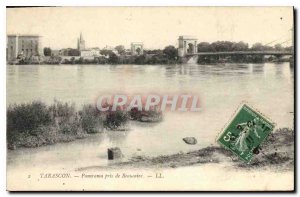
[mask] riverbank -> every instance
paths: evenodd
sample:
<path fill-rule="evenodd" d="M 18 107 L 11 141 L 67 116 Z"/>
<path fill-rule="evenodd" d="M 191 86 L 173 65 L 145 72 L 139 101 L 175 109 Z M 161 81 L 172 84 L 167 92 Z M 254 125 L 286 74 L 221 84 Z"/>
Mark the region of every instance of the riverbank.
<path fill-rule="evenodd" d="M 108 57 L 102 56 L 96 57 L 66 56 L 47 56 L 36 58 L 28 58 L 16 60 L 8 63 L 10 64 L 23 65 L 30 65 L 34 64 L 43 65 L 54 65 L 58 64 L 69 65 L 114 65 L 118 64 L 145 65 L 161 65 L 165 64 L 168 65 L 183 64 L 187 62 L 189 58 L 181 58 L 176 55 L 171 56 L 171 57 L 163 53 L 158 54 L 147 54 L 131 56 L 117 55 L 113 54 Z M 261 55 L 233 55 L 211 56 L 204 56 L 198 56 L 195 63 L 202 64 L 212 64 L 235 63 L 264 63 L 271 62 L 276 63 L 289 62 L 291 58 L 279 58 L 271 56 L 272 57 L 265 58 Z"/>
<path fill-rule="evenodd" d="M 145 57 L 140 57 L 139 59 L 131 61 L 123 60 L 125 61 L 120 61 L 112 62 L 105 60 L 98 60 L 84 59 L 76 61 L 65 60 L 61 61 L 45 62 L 33 62 L 29 61 L 15 62 L 10 62 L 7 64 L 16 65 L 175 65 L 187 63 L 180 60 L 158 59 L 148 59 Z M 221 59 L 217 60 L 213 59 L 198 58 L 197 64 L 202 65 L 212 65 L 216 64 L 233 63 L 245 64 L 272 63 L 278 63 L 291 62 L 291 60 L 271 60 L 273 61 L 265 60 L 249 60 L 245 61 L 243 60 Z"/>
<path fill-rule="evenodd" d="M 163 53 L 155 54 L 132 55 L 117 55 L 113 53 L 108 56 L 94 56 L 87 57 L 77 56 L 45 56 L 37 58 L 26 58 L 17 60 L 12 62 L 8 62 L 9 64 L 24 65 L 32 64 L 47 65 L 59 64 L 74 65 L 88 64 L 97 65 L 103 65 L 108 64 L 112 65 L 119 64 L 130 64 L 143 65 L 147 64 L 151 65 L 172 64 L 180 64 L 179 58 L 176 56 L 169 57 L 169 56 Z"/>
<path fill-rule="evenodd" d="M 187 166 L 197 166 L 205 164 L 221 164 L 228 167 L 247 170 L 256 169 L 267 169 L 285 171 L 294 171 L 294 129 L 282 128 L 277 130 L 267 137 L 266 141 L 262 144 L 260 152 L 258 154 L 254 154 L 253 158 L 250 164 L 245 163 L 235 156 L 230 151 L 218 146 L 211 146 L 198 150 L 185 153 L 181 152 L 176 154 L 153 157 L 136 156 L 125 162 L 112 163 L 110 166 L 91 166 L 78 168 L 77 171 L 92 171 L 104 169 L 136 168 L 177 168 Z"/>
<path fill-rule="evenodd" d="M 273 143 L 272 140 L 268 139 L 271 145 L 269 148 L 270 155 L 274 155 L 275 151 L 274 146 L 277 147 L 277 153 L 281 154 L 287 151 L 291 151 L 288 159 L 284 160 L 270 160 L 266 163 L 261 162 L 260 165 L 251 164 L 247 165 L 236 158 L 229 152 L 217 146 L 212 146 L 215 148 L 199 148 L 199 150 L 191 151 L 185 153 L 173 154 L 162 156 L 147 157 L 144 161 L 133 156 L 127 163 L 119 164 L 107 160 L 107 155 L 100 153 L 101 150 L 105 151 L 107 147 L 111 147 L 110 140 L 101 140 L 101 138 L 89 137 L 69 143 L 63 143 L 50 146 L 31 149 L 26 148 L 14 151 L 8 151 L 8 156 L 7 173 L 9 189 L 27 190 L 31 188 L 31 185 L 37 185 L 36 189 L 56 190 L 59 188 L 70 190 L 76 186 L 79 190 L 91 190 L 95 189 L 95 185 L 99 186 L 98 189 L 111 191 L 117 185 L 121 186 L 120 190 L 127 190 L 132 188 L 147 191 L 156 189 L 163 190 L 170 187 L 170 181 L 172 188 L 179 188 L 183 191 L 188 189 L 193 190 L 218 190 L 257 191 L 276 190 L 280 191 L 293 189 L 294 178 L 293 161 L 293 135 L 287 132 L 292 130 L 283 130 L 284 135 L 279 135 L 275 134 L 274 140 L 279 143 Z M 115 179 L 93 178 L 83 178 L 87 175 L 100 175 L 113 174 L 128 175 L 141 174 L 144 178 L 125 178 Z M 62 174 L 70 174 L 73 178 L 63 178 L 59 179 L 47 178 L 41 178 L 41 173 Z M 253 156 L 259 160 L 266 160 L 261 154 Z M 117 134 L 124 139 L 124 135 L 119 132 L 109 134 Z M 216 156 L 216 160 L 209 161 L 208 159 Z M 292 143 L 283 144 L 288 140 Z M 161 176 L 164 178 L 156 178 L 156 175 Z M 282 149 L 285 144 L 286 151 Z M 19 177 L 17 183 L 15 177 Z M 191 181 L 187 184 L 186 179 Z M 200 162 L 202 157 L 204 162 Z M 27 184 L 18 184 L 22 182 Z M 134 144 L 130 145 L 135 148 Z M 30 179 L 27 175 L 31 175 Z"/>

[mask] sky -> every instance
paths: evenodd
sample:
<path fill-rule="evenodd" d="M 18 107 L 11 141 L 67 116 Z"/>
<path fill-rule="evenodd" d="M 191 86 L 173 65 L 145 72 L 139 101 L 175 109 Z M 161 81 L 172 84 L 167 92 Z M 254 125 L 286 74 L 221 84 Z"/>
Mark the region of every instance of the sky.
<path fill-rule="evenodd" d="M 199 42 L 212 42 L 220 40 L 235 41 L 244 41 L 251 45 L 257 42 L 266 44 L 278 39 L 278 41 L 271 44 L 281 43 L 292 38 L 293 16 L 293 7 L 50 7 L 46 8 L 6 8 L 7 34 L 37 34 L 42 36 L 42 41 L 43 47 L 50 47 L 53 49 L 68 48 L 66 47 L 77 48 L 77 40 L 81 31 L 87 47 L 100 47 L 122 45 L 129 49 L 131 42 L 143 42 L 146 49 L 150 49 L 163 48 L 168 45 L 178 46 L 177 40 L 180 35 L 191 35 L 197 37 Z M 291 45 L 290 41 L 285 45 Z"/>

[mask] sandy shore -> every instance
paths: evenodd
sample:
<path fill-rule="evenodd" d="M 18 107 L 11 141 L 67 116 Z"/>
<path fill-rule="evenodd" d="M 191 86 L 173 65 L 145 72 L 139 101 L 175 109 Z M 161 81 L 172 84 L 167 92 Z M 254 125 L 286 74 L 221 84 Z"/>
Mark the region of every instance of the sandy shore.
<path fill-rule="evenodd" d="M 8 167 L 7 176 L 7 190 L 14 191 L 26 190 L 33 191 L 45 190 L 54 191 L 62 190 L 81 191 L 110 191 L 115 190 L 130 191 L 134 190 L 143 191 L 164 191 L 168 190 L 177 191 L 194 191 L 259 191 L 290 191 L 294 189 L 294 131 L 289 129 L 280 129 L 275 132 L 265 141 L 259 154 L 255 155 L 252 161 L 249 165 L 240 160 L 229 151 L 219 146 L 211 146 L 194 151 L 169 155 L 153 157 L 132 157 L 127 161 L 112 163 L 108 166 L 100 165 L 81 167 L 75 160 L 71 166 L 79 166 L 75 169 L 69 169 L 64 166 L 60 166 L 64 168 L 56 168 L 51 164 L 43 166 L 32 166 L 25 169 L 23 168 Z M 70 174 L 71 178 L 61 179 L 45 178 L 41 178 L 41 173 L 50 173 L 54 174 L 59 173 Z M 97 175 L 107 175 L 115 177 L 119 173 L 121 178 L 93 178 Z"/>
<path fill-rule="evenodd" d="M 179 153 L 171 155 L 165 155 L 154 157 L 149 157 L 139 156 L 133 157 L 128 161 L 124 162 L 114 163 L 108 166 L 89 166 L 76 169 L 76 171 L 83 171 L 92 170 L 90 171 L 105 169 L 136 168 L 176 168 L 186 166 L 196 166 L 206 164 L 220 164 L 232 168 L 236 168 L 248 170 L 255 168 L 285 171 L 294 171 L 294 130 L 283 128 L 285 129 L 279 129 L 270 135 L 262 145 L 259 153 L 253 156 L 251 163 L 247 164 L 238 158 L 229 151 L 219 146 L 211 146 L 198 150 L 185 153 Z"/>

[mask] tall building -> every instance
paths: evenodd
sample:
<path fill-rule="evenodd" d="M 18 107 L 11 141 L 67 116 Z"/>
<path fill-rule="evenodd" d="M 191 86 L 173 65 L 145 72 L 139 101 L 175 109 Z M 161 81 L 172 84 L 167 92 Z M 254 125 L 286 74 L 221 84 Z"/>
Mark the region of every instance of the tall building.
<path fill-rule="evenodd" d="M 36 35 L 8 35 L 7 38 L 7 56 L 6 54 L 7 61 L 12 61 L 17 59 L 18 55 L 23 55 L 23 57 L 30 58 L 28 57 L 34 56 L 43 55 L 43 51 L 42 50 L 40 36 Z"/>
<path fill-rule="evenodd" d="M 85 40 L 83 38 L 82 33 L 80 33 L 80 38 L 78 40 L 77 45 L 77 49 L 80 50 L 85 50 Z"/>

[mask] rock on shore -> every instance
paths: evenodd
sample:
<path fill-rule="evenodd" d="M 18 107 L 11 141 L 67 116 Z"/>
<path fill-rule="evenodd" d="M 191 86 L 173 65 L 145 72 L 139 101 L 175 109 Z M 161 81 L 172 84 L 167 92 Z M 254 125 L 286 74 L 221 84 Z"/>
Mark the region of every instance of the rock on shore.
<path fill-rule="evenodd" d="M 197 144 L 197 139 L 193 137 L 187 137 L 183 138 L 183 140 L 186 144 L 193 145 Z"/>

